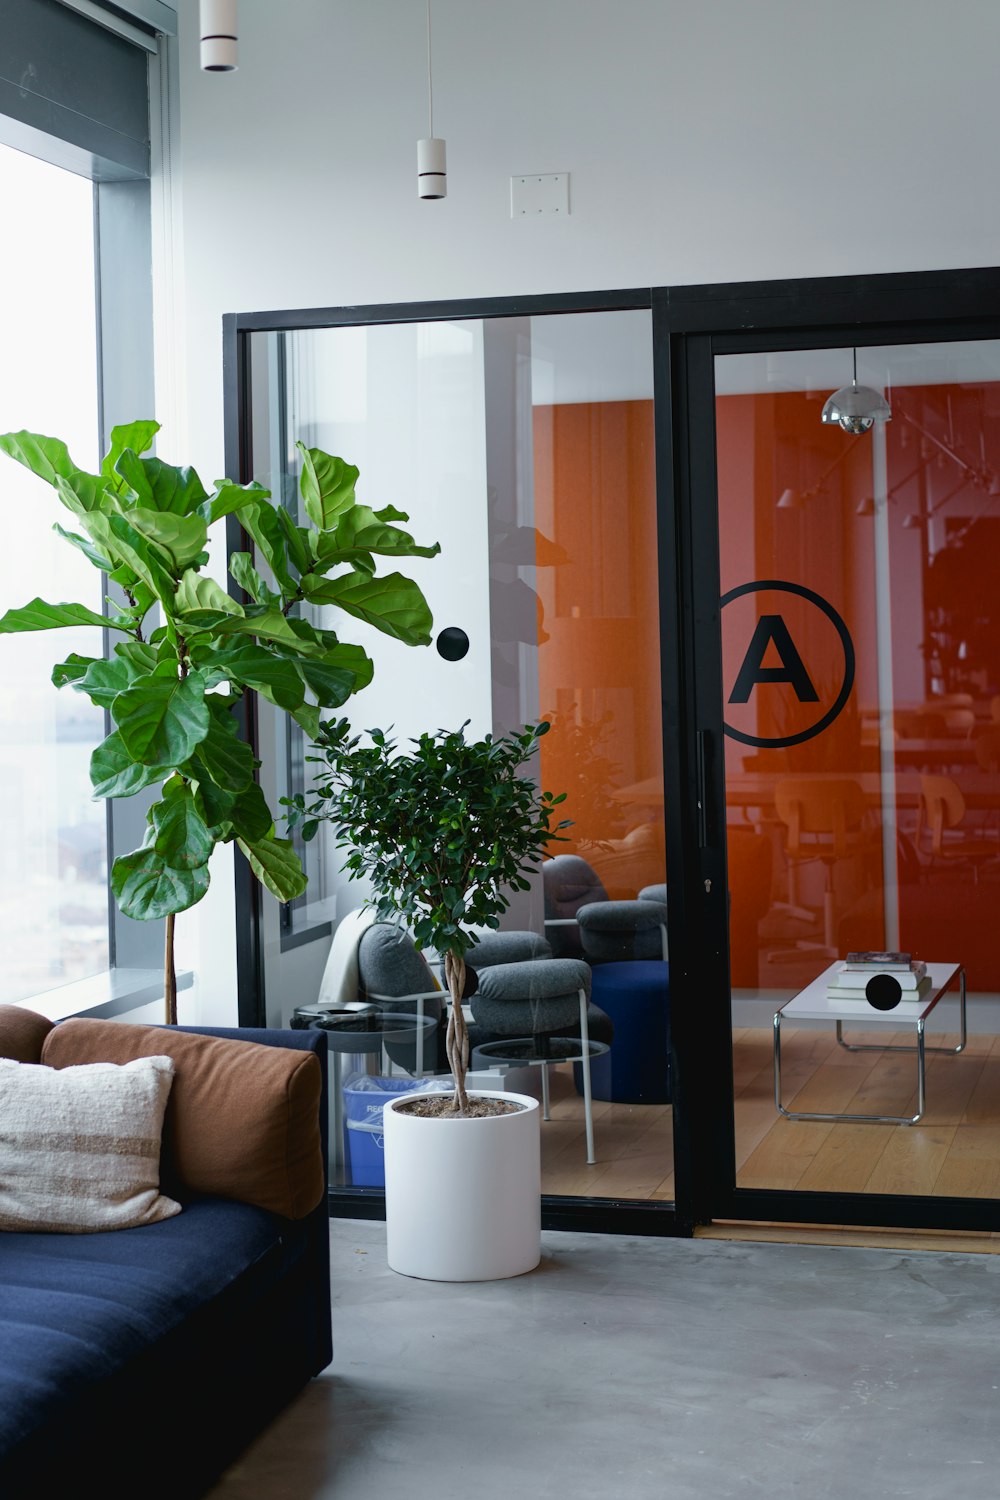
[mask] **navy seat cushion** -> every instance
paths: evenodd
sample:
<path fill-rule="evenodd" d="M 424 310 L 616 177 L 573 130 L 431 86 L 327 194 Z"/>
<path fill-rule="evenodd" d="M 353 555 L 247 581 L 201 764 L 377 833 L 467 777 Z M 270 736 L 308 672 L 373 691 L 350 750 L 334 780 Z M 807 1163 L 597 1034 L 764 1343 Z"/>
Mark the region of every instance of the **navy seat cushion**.
<path fill-rule="evenodd" d="M 5 1233 L 0 1235 L 0 1448 L 4 1453 L 55 1423 L 93 1383 L 113 1379 L 202 1307 L 217 1298 L 253 1303 L 307 1250 L 307 1227 L 251 1206 L 217 1199 L 201 1199 L 186 1206 L 182 1213 L 169 1221 L 115 1232 L 83 1234 Z"/>

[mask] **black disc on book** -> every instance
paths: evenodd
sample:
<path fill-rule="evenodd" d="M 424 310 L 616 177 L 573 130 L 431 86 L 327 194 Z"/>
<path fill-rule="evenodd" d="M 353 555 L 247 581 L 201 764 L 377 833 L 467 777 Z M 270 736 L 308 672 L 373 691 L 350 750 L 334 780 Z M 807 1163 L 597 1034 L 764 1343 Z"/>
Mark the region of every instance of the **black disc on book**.
<path fill-rule="evenodd" d="M 865 991 L 868 1002 L 873 1008 L 882 1011 L 891 1010 L 899 1004 L 902 997 L 902 988 L 898 980 L 891 973 L 875 973 L 865 986 Z"/>

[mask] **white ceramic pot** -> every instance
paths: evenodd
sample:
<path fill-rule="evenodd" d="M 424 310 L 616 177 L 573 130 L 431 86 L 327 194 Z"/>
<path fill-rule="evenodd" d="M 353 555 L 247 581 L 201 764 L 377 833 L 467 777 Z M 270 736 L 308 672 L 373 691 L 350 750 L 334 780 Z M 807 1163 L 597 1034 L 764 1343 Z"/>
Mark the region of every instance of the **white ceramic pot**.
<path fill-rule="evenodd" d="M 469 1097 L 496 1097 L 522 1106 L 514 1113 L 478 1118 L 421 1118 L 400 1112 L 399 1106 L 420 1096 L 415 1093 L 387 1102 L 383 1112 L 388 1263 L 391 1269 L 405 1275 L 439 1281 L 473 1281 L 509 1278 L 535 1269 L 541 1257 L 539 1102 L 528 1095 L 482 1090 Z"/>

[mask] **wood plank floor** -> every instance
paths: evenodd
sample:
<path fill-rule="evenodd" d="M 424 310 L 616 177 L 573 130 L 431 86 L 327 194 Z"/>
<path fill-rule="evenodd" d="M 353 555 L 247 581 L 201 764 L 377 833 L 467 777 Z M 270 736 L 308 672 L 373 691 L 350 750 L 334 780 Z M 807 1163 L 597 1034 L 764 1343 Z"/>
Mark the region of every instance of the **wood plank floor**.
<path fill-rule="evenodd" d="M 733 1032 L 738 1186 L 745 1187 L 1000 1198 L 1000 1037 L 971 1036 L 963 1054 L 927 1053 L 927 1113 L 917 1126 L 788 1121 L 775 1113 L 771 1028 L 744 1028 Z M 542 1124 L 542 1190 L 548 1194 L 669 1201 L 673 1197 L 672 1120 L 670 1107 L 594 1103 L 596 1164 L 586 1164 L 582 1099 L 575 1092 L 570 1071 L 553 1069 L 551 1120 Z M 909 1114 L 916 1110 L 916 1062 L 914 1053 L 849 1052 L 838 1046 L 833 1033 L 789 1026 L 782 1031 L 783 1103 L 800 1111 Z M 912 1044 L 912 1031 L 886 1036 L 888 1043 Z M 935 1043 L 954 1047 L 958 1036 L 933 1037 Z"/>

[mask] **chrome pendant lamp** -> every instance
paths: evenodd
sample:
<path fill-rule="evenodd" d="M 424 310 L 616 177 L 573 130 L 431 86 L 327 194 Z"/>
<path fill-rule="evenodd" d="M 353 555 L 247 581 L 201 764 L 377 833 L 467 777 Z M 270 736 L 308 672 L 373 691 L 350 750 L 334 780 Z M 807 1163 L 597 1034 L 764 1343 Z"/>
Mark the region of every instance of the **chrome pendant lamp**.
<path fill-rule="evenodd" d="M 821 419 L 824 424 L 836 424 L 849 433 L 860 434 L 869 430 L 876 421 L 884 422 L 891 419 L 891 408 L 881 393 L 868 386 L 859 386 L 857 382 L 857 352 L 856 347 L 853 351 L 853 376 L 852 383 L 839 389 L 829 396 L 823 407 Z"/>

